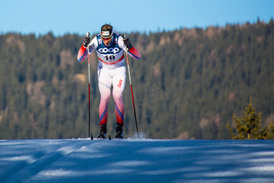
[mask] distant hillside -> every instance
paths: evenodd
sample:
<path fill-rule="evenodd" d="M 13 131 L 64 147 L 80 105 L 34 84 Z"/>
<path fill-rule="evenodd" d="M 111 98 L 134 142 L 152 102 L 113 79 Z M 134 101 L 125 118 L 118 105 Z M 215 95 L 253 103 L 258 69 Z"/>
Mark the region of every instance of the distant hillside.
<path fill-rule="evenodd" d="M 272 19 L 268 24 L 259 21 L 255 24 L 231 25 L 224 27 L 209 27 L 205 29 L 179 29 L 175 31 L 145 34 L 137 33 L 127 34 L 133 44 L 141 52 L 142 58 L 139 62 L 130 58 L 132 81 L 140 130 L 150 138 L 212 139 L 229 139 L 229 133 L 226 127 L 226 122 L 232 122 L 232 114 L 241 115 L 251 96 L 256 111 L 262 112 L 262 121 L 264 125 L 274 121 L 274 51 L 274 23 Z M 87 62 L 79 63 L 76 59 L 83 37 L 78 35 L 65 35 L 61 37 L 54 37 L 52 33 L 37 38 L 33 35 L 23 35 L 11 33 L 0 35 L 0 88 L 0 138 L 8 139 L 27 138 L 62 138 L 87 137 L 88 115 L 88 95 Z M 95 52 L 91 56 L 91 103 L 92 133 L 97 135 L 99 119 L 98 113 L 99 97 L 96 68 L 97 63 Z M 130 91 L 128 82 L 124 93 L 125 111 L 125 136 L 130 136 L 134 134 L 135 128 Z M 114 134 L 115 120 L 113 99 L 109 105 L 109 120 L 108 131 Z"/>

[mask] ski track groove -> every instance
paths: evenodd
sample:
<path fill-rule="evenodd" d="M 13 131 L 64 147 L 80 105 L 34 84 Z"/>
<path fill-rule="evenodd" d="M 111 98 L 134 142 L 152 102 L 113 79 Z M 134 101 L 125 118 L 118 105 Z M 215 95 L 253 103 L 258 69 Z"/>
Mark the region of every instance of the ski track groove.
<path fill-rule="evenodd" d="M 79 149 L 85 145 L 91 141 L 88 141 L 84 140 L 80 143 L 74 143 L 71 145 L 72 140 L 69 140 L 65 143 L 57 144 L 52 146 L 50 152 L 48 152 L 45 150 L 39 150 L 33 154 L 31 156 L 33 160 L 32 161 L 27 159 L 21 161 L 17 163 L 13 166 L 9 168 L 1 175 L 0 176 L 0 182 L 8 182 L 6 183 L 15 182 L 24 182 L 26 181 L 37 174 L 45 168 L 47 167 L 61 158 Z"/>

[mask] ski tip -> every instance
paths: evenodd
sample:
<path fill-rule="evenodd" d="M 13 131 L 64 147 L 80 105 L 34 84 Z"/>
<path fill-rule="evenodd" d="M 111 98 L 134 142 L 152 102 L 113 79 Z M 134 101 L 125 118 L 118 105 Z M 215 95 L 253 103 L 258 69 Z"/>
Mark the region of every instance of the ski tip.
<path fill-rule="evenodd" d="M 92 134 L 90 138 L 91 138 L 92 141 L 93 139 L 93 135 Z"/>

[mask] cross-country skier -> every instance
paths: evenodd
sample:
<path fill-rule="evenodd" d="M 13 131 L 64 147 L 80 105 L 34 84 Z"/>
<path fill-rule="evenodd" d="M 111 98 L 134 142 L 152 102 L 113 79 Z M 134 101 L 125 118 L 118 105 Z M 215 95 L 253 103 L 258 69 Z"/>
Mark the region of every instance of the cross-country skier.
<path fill-rule="evenodd" d="M 137 49 L 134 48 L 130 42 L 129 38 L 125 37 L 113 32 L 113 28 L 110 24 L 106 24 L 101 27 L 101 32 L 97 35 L 90 41 L 90 39 L 88 36 L 84 37 L 83 43 L 78 53 L 78 61 L 82 61 L 86 59 L 89 53 L 90 55 L 95 49 L 98 57 L 98 65 L 97 69 L 99 90 L 101 95 L 99 108 L 100 126 L 100 132 L 98 138 L 105 138 L 107 131 L 108 104 L 111 94 L 111 86 L 112 88 L 112 94 L 115 102 L 116 124 L 117 124 L 116 131 L 116 138 L 123 138 L 124 114 L 124 105 L 122 97 L 123 92 L 125 87 L 126 77 L 126 68 L 124 60 L 124 52 L 127 52 L 133 59 L 139 60 L 141 57 Z"/>

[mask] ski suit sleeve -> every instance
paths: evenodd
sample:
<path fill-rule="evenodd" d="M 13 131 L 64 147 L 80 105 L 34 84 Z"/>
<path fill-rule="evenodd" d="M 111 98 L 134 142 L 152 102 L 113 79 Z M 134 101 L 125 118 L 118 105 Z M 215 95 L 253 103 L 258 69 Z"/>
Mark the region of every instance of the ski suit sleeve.
<path fill-rule="evenodd" d="M 85 60 L 88 56 L 88 54 L 91 54 L 98 46 L 97 42 L 97 38 L 95 37 L 94 37 L 87 47 L 87 48 L 83 46 L 83 43 L 78 52 L 77 60 L 80 62 Z"/>
<path fill-rule="evenodd" d="M 123 40 L 122 36 L 119 36 L 118 42 L 119 46 L 123 48 L 123 50 L 129 54 L 130 56 L 136 60 L 142 59 L 141 58 L 141 56 L 139 52 L 136 48 L 132 46 L 133 47 L 128 50 L 127 49 L 123 41 Z"/>

